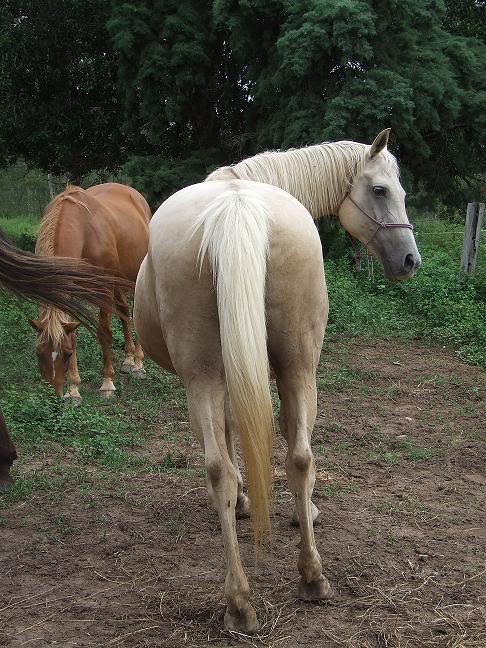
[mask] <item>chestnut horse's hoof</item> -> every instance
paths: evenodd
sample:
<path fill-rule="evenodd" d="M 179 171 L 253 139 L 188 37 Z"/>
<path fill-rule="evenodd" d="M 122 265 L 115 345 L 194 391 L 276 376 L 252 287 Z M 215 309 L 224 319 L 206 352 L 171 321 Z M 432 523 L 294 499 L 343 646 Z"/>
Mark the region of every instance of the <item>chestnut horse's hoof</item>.
<path fill-rule="evenodd" d="M 298 597 L 303 600 L 308 601 L 312 601 L 327 600 L 333 597 L 332 589 L 328 580 L 323 575 L 322 574 L 318 580 L 308 583 L 303 580 L 300 581 L 298 589 Z"/>
<path fill-rule="evenodd" d="M 137 369 L 133 369 L 131 372 L 131 374 L 134 378 L 141 379 L 145 379 L 146 377 L 146 372 L 144 368 L 142 367 L 141 367 Z"/>
<path fill-rule="evenodd" d="M 77 406 L 81 405 L 82 401 L 82 397 L 78 395 L 74 396 L 68 393 L 66 393 L 63 397 L 63 403 L 68 404 L 73 406 Z"/>
<path fill-rule="evenodd" d="M 115 390 L 101 390 L 100 388 L 100 397 L 106 400 L 108 400 L 114 397 L 115 393 Z"/>
<path fill-rule="evenodd" d="M 259 625 L 255 610 L 247 601 L 242 608 L 233 613 L 227 608 L 224 619 L 224 626 L 226 630 L 247 635 L 253 635 L 258 631 Z"/>
<path fill-rule="evenodd" d="M 131 374 L 134 369 L 134 363 L 132 359 L 132 362 L 126 361 L 124 361 L 121 367 L 121 372 L 127 374 Z"/>

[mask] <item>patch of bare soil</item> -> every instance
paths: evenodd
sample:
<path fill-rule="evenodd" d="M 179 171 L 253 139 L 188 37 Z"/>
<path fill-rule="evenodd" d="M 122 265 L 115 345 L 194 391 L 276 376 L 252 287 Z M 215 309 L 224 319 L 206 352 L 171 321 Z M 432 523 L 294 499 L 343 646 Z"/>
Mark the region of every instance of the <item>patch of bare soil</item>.
<path fill-rule="evenodd" d="M 234 637 L 223 630 L 224 601 L 223 597 L 224 563 L 217 514 L 207 506 L 200 451 L 187 433 L 186 414 L 174 412 L 180 423 L 164 414 L 159 435 L 150 441 L 147 450 L 160 459 L 170 457 L 171 469 L 135 474 L 122 490 L 113 484 L 82 498 L 76 484 L 56 503 L 46 493 L 37 493 L 26 503 L 1 511 L 0 596 L 0 645 L 12 647 L 171 647 L 234 646 L 245 640 L 251 645 L 332 648 L 484 648 L 486 644 L 486 532 L 484 518 L 486 503 L 484 373 L 462 363 L 448 350 L 419 343 L 378 340 L 341 345 L 336 341 L 321 361 L 319 411 L 314 437 L 318 476 L 313 499 L 322 512 L 316 535 L 324 569 L 335 590 L 335 599 L 322 604 L 308 604 L 295 599 L 299 532 L 290 527 L 291 500 L 281 469 L 277 470 L 272 552 L 255 564 L 249 521 L 238 521 L 240 546 L 262 627 L 259 638 Z M 283 443 L 277 440 L 278 465 L 283 466 Z"/>

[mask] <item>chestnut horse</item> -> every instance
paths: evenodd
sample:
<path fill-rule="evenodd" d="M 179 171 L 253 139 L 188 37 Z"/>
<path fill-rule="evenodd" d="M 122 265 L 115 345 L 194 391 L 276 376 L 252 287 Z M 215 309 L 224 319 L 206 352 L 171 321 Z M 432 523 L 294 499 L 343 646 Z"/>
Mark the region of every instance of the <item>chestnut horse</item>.
<path fill-rule="evenodd" d="M 141 194 L 127 186 L 115 183 L 108 183 L 95 186 L 86 190 L 71 185 L 49 204 L 42 220 L 36 247 L 36 254 L 47 256 L 55 255 L 85 260 L 112 275 L 122 277 L 134 282 L 147 249 L 148 241 L 148 226 L 151 214 L 149 206 Z M 80 324 L 60 309 L 42 306 L 39 319 L 30 322 L 38 334 L 37 352 L 41 374 L 54 387 L 57 394 L 62 397 L 66 376 L 69 384 L 65 399 L 77 403 L 82 402 L 79 391 L 80 379 L 77 364 L 75 330 Z M 125 316 L 122 321 L 125 344 L 125 358 L 121 370 L 141 378 L 146 374 L 143 368 L 143 352 L 139 343 L 133 343 L 128 316 L 129 310 L 124 290 L 116 290 L 111 298 L 119 302 L 121 311 Z M 101 308 L 99 317 L 98 338 L 103 354 L 103 380 L 99 393 L 106 398 L 112 396 L 116 389 L 113 383 L 111 309 Z"/>
<path fill-rule="evenodd" d="M 133 288 L 133 284 L 127 280 L 111 277 L 84 263 L 74 262 L 68 259 L 38 257 L 30 253 L 20 250 L 10 243 L 0 233 L 0 286 L 8 289 L 29 299 L 43 303 L 66 312 L 92 330 L 97 326 L 92 313 L 86 305 L 107 309 L 114 307 L 109 293 L 114 290 L 129 290 Z M 17 456 L 15 447 L 10 437 L 3 414 L 0 409 L 0 493 L 14 481 L 10 474 L 10 468 Z"/>
<path fill-rule="evenodd" d="M 179 374 L 186 388 L 191 426 L 204 447 L 208 491 L 220 518 L 227 569 L 225 584 L 227 607 L 224 623 L 227 629 L 245 633 L 256 633 L 258 624 L 240 557 L 234 516 L 247 508 L 232 439 L 232 426 L 239 435 L 246 466 L 252 520 L 257 544 L 270 532 L 269 506 L 272 478 L 273 414 L 269 383 L 270 367 L 275 375 L 281 404 L 280 429 L 288 444 L 286 470 L 300 525 L 299 596 L 307 601 L 329 598 L 331 588 L 324 575 L 312 528 L 317 509 L 311 502 L 315 473 L 310 441 L 317 408 L 316 373 L 327 319 L 328 305 L 321 246 L 313 219 L 336 213 L 343 227 L 369 247 L 383 262 L 386 275 L 395 280 L 409 279 L 420 265 L 420 258 L 407 216 L 395 158 L 387 152 L 388 131 L 381 132 L 371 146 L 352 142 L 327 143 L 293 151 L 264 153 L 211 174 L 209 181 L 181 190 L 163 203 L 151 221 L 149 249 L 136 282 L 134 313 L 135 326 L 146 353 L 165 369 Z"/>

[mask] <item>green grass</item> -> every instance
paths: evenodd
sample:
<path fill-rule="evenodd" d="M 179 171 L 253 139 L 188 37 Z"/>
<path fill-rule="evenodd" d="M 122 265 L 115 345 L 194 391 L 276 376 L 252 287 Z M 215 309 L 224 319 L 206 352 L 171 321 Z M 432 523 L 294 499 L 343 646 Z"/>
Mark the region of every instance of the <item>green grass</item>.
<path fill-rule="evenodd" d="M 419 224 L 419 243 L 423 264 L 417 276 L 410 281 L 395 284 L 383 278 L 379 266 L 375 264 L 374 281 L 369 280 L 367 272 L 356 273 L 352 268 L 352 260 L 349 251 L 338 259 L 328 258 L 325 263 L 326 275 L 329 290 L 330 310 L 328 332 L 340 336 L 344 334 L 355 336 L 385 336 L 409 338 L 424 338 L 455 347 L 460 357 L 465 360 L 486 367 L 486 234 L 484 237 L 476 275 L 472 280 L 459 272 L 460 241 L 451 241 L 447 234 L 451 224 L 435 221 L 431 224 Z M 422 230 L 427 231 L 430 236 L 426 237 Z"/>
<path fill-rule="evenodd" d="M 102 476 L 106 474 L 110 485 L 116 484 L 118 478 L 130 475 L 134 471 L 155 471 L 162 476 L 178 470 L 170 456 L 142 455 L 146 436 L 152 434 L 157 424 L 159 411 L 170 406 L 175 412 L 171 433 L 182 442 L 187 436 L 187 425 L 178 426 L 177 409 L 186 422 L 185 393 L 177 379 L 162 371 L 150 361 L 146 362 L 147 379 L 142 381 L 116 373 L 115 384 L 117 388 L 116 397 L 108 402 L 100 398 L 98 392 L 101 381 L 101 352 L 98 344 L 85 330 L 78 334 L 79 367 L 82 381 L 81 388 L 83 403 L 78 407 L 62 404 L 55 396 L 52 388 L 41 381 L 35 353 L 35 336 L 28 322 L 28 317 L 34 317 L 37 311 L 36 307 L 0 291 L 0 347 L 5 358 L 1 365 L 0 402 L 20 456 L 15 469 L 17 480 L 15 485 L 0 501 L 0 506 L 11 502 L 30 499 L 35 492 L 42 492 L 49 497 L 62 497 L 67 483 L 83 485 L 86 491 L 103 489 Z M 114 327 L 115 368 L 119 369 L 123 356 L 123 338 L 121 327 L 117 322 Z M 47 470 L 26 466 L 30 461 L 49 457 Z M 67 474 L 62 470 L 67 458 L 70 467 Z"/>

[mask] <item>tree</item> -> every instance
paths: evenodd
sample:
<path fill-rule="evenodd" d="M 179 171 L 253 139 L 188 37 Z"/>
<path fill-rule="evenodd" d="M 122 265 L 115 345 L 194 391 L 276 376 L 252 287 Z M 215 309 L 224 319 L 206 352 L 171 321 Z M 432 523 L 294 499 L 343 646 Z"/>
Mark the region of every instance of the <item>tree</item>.
<path fill-rule="evenodd" d="M 144 182 L 165 193 L 202 178 L 210 165 L 234 161 L 265 148 L 284 148 L 343 138 L 370 141 L 382 127 L 392 126 L 395 146 L 409 184 L 422 185 L 430 195 L 450 198 L 484 168 L 486 103 L 485 46 L 466 18 L 464 26 L 448 30 L 453 17 L 441 0 L 260 0 L 145 0 L 135 3 L 115 2 L 110 28 L 120 59 L 121 89 L 126 88 L 127 124 L 140 134 L 137 157 L 131 162 Z"/>
<path fill-rule="evenodd" d="M 80 176 L 96 169 L 116 169 L 126 160 L 127 148 L 122 129 L 122 111 L 118 102 L 116 61 L 106 26 L 111 10 L 110 0 L 46 0 L 42 2 L 15 0 L 3 0 L 0 10 L 0 161 L 7 162 L 22 156 L 28 164 L 56 174 L 68 174 L 73 181 L 79 182 Z"/>

